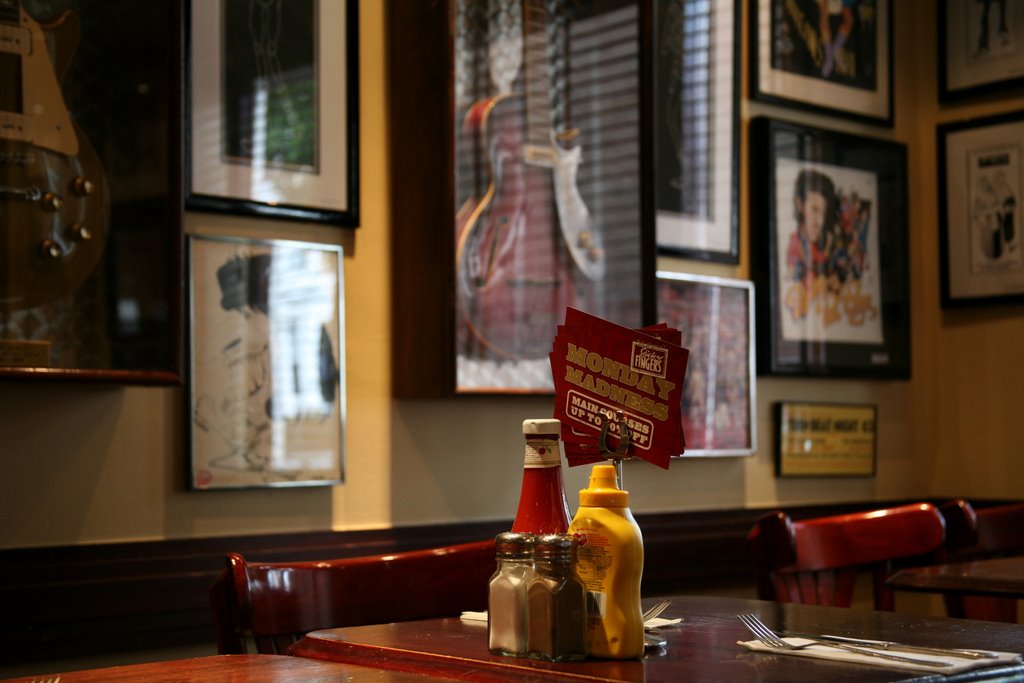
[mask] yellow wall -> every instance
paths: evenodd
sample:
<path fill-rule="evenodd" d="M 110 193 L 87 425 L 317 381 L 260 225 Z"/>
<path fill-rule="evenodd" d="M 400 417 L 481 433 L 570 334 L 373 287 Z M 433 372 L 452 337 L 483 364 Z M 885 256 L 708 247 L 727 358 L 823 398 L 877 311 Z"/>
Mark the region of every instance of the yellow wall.
<path fill-rule="evenodd" d="M 439 401 L 395 401 L 390 398 L 389 201 L 387 179 L 383 2 L 360 3 L 361 75 L 361 227 L 354 231 L 235 217 L 189 214 L 186 230 L 339 242 L 345 247 L 348 427 L 345 485 L 330 488 L 191 493 L 185 490 L 184 398 L 180 389 L 16 382 L 0 383 L 0 548 L 333 528 L 345 529 L 512 517 L 517 497 L 521 462 L 521 419 L 552 414 L 550 399 L 481 397 Z M 667 473 L 644 463 L 628 463 L 625 476 L 635 510 L 643 512 L 933 496 L 1020 497 L 1024 470 L 1024 413 L 1018 396 L 1024 384 L 1024 307 L 986 308 L 950 313 L 939 310 L 935 123 L 1023 106 L 1022 98 L 939 108 L 936 99 L 934 5 L 930 0 L 896 1 L 896 127 L 887 130 L 743 102 L 744 121 L 759 113 L 906 142 L 909 146 L 913 373 L 911 382 L 836 380 L 764 379 L 758 380 L 758 450 L 756 456 L 675 462 Z M 867 479 L 780 480 L 773 477 L 770 407 L 777 400 L 835 400 L 876 403 L 879 409 L 878 475 Z M 738 269 L 662 259 L 659 266 L 732 277 L 748 276 L 747 212 L 743 201 L 743 257 Z M 581 468 L 566 473 L 571 502 L 587 473 Z"/>

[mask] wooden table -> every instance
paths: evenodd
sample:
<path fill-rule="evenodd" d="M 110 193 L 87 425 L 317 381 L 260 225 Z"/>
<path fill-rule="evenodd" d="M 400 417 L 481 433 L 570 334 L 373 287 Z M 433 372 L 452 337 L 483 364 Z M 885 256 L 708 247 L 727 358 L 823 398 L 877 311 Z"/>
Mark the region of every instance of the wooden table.
<path fill-rule="evenodd" d="M 428 678 L 422 675 L 375 667 L 371 669 L 360 665 L 277 655 L 221 655 L 67 672 L 53 667 L 52 663 L 40 666 L 40 674 L 33 677 L 5 679 L 6 683 L 21 682 L 28 683 L 60 679 L 59 683 L 127 683 L 171 681 L 178 683 L 207 682 L 230 683 L 259 683 L 308 682 L 373 681 L 377 683 L 422 683 Z"/>
<path fill-rule="evenodd" d="M 772 628 L 890 640 L 931 646 L 981 648 L 1014 652 L 1024 652 L 1024 626 L 969 620 L 931 619 L 891 613 L 702 596 L 676 596 L 663 617 L 680 617 L 684 620 L 677 628 L 661 630 L 668 642 L 664 651 L 647 654 L 642 660 L 594 660 L 560 664 L 494 656 L 487 653 L 486 624 L 454 618 L 315 631 L 292 647 L 290 654 L 306 657 L 486 682 L 563 680 L 644 683 L 677 683 L 681 681 L 823 683 L 857 683 L 912 680 L 949 681 L 955 678 L 781 655 L 754 653 L 736 644 L 752 638 L 736 617 L 737 613 L 758 613 Z M 1024 663 L 1009 670 L 1024 682 Z"/>
<path fill-rule="evenodd" d="M 1024 556 L 1009 557 L 979 560 L 967 562 L 902 569 L 887 580 L 887 585 L 893 589 L 924 592 L 955 593 L 1024 599 Z"/>

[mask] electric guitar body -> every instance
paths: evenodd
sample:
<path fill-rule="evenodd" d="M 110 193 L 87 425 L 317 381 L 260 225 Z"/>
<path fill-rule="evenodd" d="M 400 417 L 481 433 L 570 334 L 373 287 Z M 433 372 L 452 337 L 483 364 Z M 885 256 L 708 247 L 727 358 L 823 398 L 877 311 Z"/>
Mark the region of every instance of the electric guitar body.
<path fill-rule="evenodd" d="M 107 235 L 109 195 L 100 159 L 76 123 L 71 120 L 60 89 L 60 81 L 69 66 L 79 35 L 77 15 L 67 11 L 50 24 L 40 25 L 15 0 L 0 0 L 0 311 L 34 307 L 72 293 L 92 273 L 103 256 Z M 44 30 L 53 38 L 55 57 L 51 60 Z"/>
<path fill-rule="evenodd" d="M 525 110 L 523 97 L 511 94 L 498 96 L 477 102 L 465 116 L 464 132 L 477 138 L 489 180 L 482 196 L 466 202 L 456 216 L 456 276 L 460 326 L 459 348 L 472 357 L 516 359 L 545 357 L 550 350 L 553 334 L 567 306 L 575 300 L 570 258 L 557 227 L 551 165 L 542 160 L 530 159 L 525 133 Z"/>

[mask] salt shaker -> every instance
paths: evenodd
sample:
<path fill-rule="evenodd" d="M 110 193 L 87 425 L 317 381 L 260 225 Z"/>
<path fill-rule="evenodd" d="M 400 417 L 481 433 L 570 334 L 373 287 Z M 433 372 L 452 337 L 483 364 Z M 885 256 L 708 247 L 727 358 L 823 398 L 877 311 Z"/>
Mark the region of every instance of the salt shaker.
<path fill-rule="evenodd" d="M 508 656 L 527 656 L 527 586 L 536 575 L 532 564 L 532 549 L 534 538 L 532 534 L 512 532 L 504 532 L 496 536 L 496 553 L 497 567 L 489 582 L 488 605 L 488 647 L 492 654 Z"/>

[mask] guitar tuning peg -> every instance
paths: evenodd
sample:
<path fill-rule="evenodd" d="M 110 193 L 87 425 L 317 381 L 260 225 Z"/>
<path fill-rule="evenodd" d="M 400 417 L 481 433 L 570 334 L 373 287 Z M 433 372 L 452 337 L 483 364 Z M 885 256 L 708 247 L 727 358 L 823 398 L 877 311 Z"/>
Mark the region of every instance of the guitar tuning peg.
<path fill-rule="evenodd" d="M 74 222 L 68 229 L 68 233 L 74 242 L 82 242 L 91 240 L 93 236 L 91 229 L 87 226 L 79 222 Z"/>
<path fill-rule="evenodd" d="M 42 196 L 41 203 L 42 207 L 47 210 L 57 211 L 63 207 L 64 201 L 62 197 L 51 192 L 47 192 Z"/>
<path fill-rule="evenodd" d="M 93 193 L 95 189 L 95 184 L 82 176 L 77 176 L 72 183 L 72 190 L 76 196 L 87 196 Z"/>
<path fill-rule="evenodd" d="M 64 251 L 60 244 L 50 239 L 45 239 L 40 244 L 39 250 L 42 257 L 49 260 L 55 260 L 59 259 L 64 255 Z"/>

